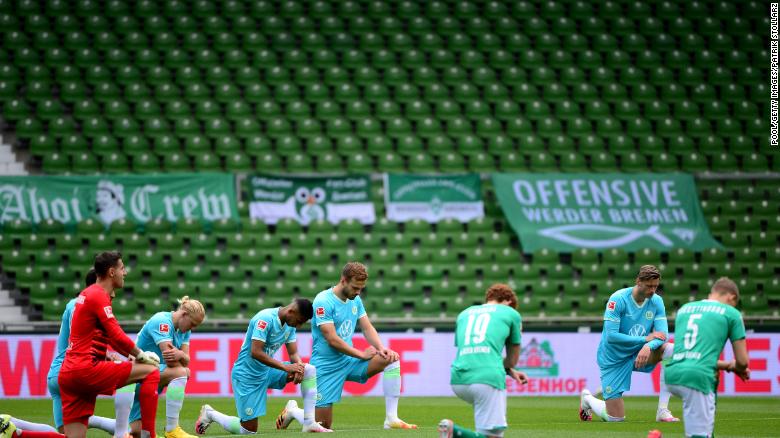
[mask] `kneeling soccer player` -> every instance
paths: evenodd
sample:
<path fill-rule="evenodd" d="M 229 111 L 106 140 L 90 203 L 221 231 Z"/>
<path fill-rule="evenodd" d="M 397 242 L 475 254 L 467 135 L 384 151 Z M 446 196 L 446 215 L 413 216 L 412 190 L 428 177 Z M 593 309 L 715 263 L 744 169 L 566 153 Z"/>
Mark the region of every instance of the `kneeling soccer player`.
<path fill-rule="evenodd" d="M 141 351 L 121 329 L 113 314 L 111 300 L 115 295 L 115 290 L 123 287 L 126 270 L 119 252 L 109 251 L 96 256 L 94 266 L 98 281 L 80 293 L 75 302 L 68 347 L 58 378 L 62 404 L 64 430 L 68 438 L 85 438 L 89 416 L 93 416 L 97 395 L 102 394 L 112 394 L 116 389 L 129 384 L 140 382 L 139 398 L 141 406 L 143 427 L 142 438 L 156 438 L 155 425 L 157 402 L 157 386 L 159 382 L 159 358 L 155 353 Z M 133 355 L 136 361 L 116 363 L 105 361 L 107 343 L 122 355 Z"/>
<path fill-rule="evenodd" d="M 183 430 L 179 425 L 179 414 L 182 408 L 185 395 L 185 389 L 189 375 L 189 342 L 191 331 L 199 326 L 205 318 L 205 310 L 203 305 L 198 301 L 185 296 L 179 300 L 179 308 L 174 312 L 158 312 L 147 321 L 139 332 L 136 342 L 140 349 L 154 352 L 164 360 L 159 364 L 160 374 L 160 382 L 158 388 L 158 393 L 167 386 L 166 399 L 166 415 L 165 438 L 195 438 Z M 129 415 L 132 436 L 140 437 L 141 421 L 141 415 L 140 404 L 136 398 Z"/>
<path fill-rule="evenodd" d="M 688 303 L 681 307 L 677 313 L 675 327 L 675 338 L 681 341 L 676 344 L 673 357 L 666 367 L 668 385 L 671 392 L 682 398 L 685 436 L 690 437 L 708 437 L 713 436 L 716 406 L 717 370 L 733 372 L 744 381 L 750 379 L 749 358 L 746 345 L 744 324 L 740 312 L 735 308 L 739 300 L 739 290 L 736 284 L 725 276 L 715 282 L 707 299 Z M 731 342 L 735 360 L 730 361 L 718 360 L 727 340 Z"/>
<path fill-rule="evenodd" d="M 383 428 L 388 429 L 417 429 L 416 425 L 407 423 L 398 418 L 397 412 L 401 389 L 401 378 L 400 359 L 398 353 L 384 347 L 376 330 L 371 323 L 359 295 L 365 288 L 368 275 L 366 267 L 359 262 L 349 262 L 344 267 L 338 284 L 321 292 L 315 297 L 314 306 L 316 310 L 312 327 L 313 347 L 311 363 L 318 368 L 319 375 L 318 384 L 319 390 L 316 403 L 316 419 L 326 427 L 332 427 L 332 405 L 340 400 L 345 381 L 364 383 L 371 377 L 383 371 L 383 385 L 386 407 L 386 413 Z M 353 348 L 352 337 L 358 324 L 371 347 L 363 351 Z M 283 411 L 276 424 L 284 423 L 289 420 L 287 412 Z"/>
<path fill-rule="evenodd" d="M 227 431 L 234 434 L 255 434 L 258 429 L 258 417 L 265 416 L 267 392 L 268 388 L 281 389 L 290 381 L 301 385 L 301 392 L 304 400 L 303 419 L 303 432 L 333 432 L 314 421 L 314 404 L 317 392 L 317 382 L 316 367 L 303 363 L 297 351 L 296 328 L 312 318 L 312 303 L 306 299 L 297 299 L 292 303 L 284 307 L 265 309 L 259 312 L 251 319 L 240 352 L 232 370 L 231 377 L 238 417 L 226 415 L 217 411 L 208 405 L 202 406 L 195 428 L 197 434 L 204 434 L 212 422 L 218 423 Z M 284 363 L 272 358 L 284 343 L 286 347 L 291 363 Z"/>
<path fill-rule="evenodd" d="M 610 296 L 605 310 L 602 337 L 596 354 L 601 376 L 602 391 L 605 400 L 601 400 L 593 396 L 588 389 L 583 389 L 580 400 L 580 420 L 590 421 L 593 413 L 605 422 L 619 422 L 625 419 L 624 403 L 622 397 L 624 392 L 630 389 L 632 371 L 651 373 L 658 363 L 671 357 L 674 347 L 672 343 L 665 342 L 668 336 L 668 327 L 663 299 L 655 293 L 660 283 L 660 272 L 654 265 L 644 265 L 640 269 L 634 286 L 616 291 Z M 667 406 L 671 395 L 665 383 L 665 377 L 662 369 L 660 379 L 660 391 L 656 421 L 665 422 L 676 422 L 680 420 L 673 416 Z"/>
<path fill-rule="evenodd" d="M 445 419 L 440 422 L 438 428 L 440 438 L 465 438 L 502 437 L 507 427 L 506 414 L 506 380 L 507 376 L 522 384 L 527 383 L 527 375 L 514 369 L 519 359 L 521 340 L 521 315 L 516 311 L 517 297 L 513 290 L 506 284 L 493 284 L 486 292 L 485 304 L 469 307 L 459 314 L 456 321 L 456 336 L 457 356 L 451 367 L 451 386 L 457 396 L 473 406 L 476 432 L 455 425 L 451 420 Z M 502 351 L 506 345 L 506 357 L 502 359 Z"/>

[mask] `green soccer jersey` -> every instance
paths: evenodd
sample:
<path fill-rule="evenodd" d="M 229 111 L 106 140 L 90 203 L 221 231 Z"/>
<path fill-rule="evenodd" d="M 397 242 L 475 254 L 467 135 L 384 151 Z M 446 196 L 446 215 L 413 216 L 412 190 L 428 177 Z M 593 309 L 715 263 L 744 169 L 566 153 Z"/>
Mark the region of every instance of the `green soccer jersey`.
<path fill-rule="evenodd" d="M 686 304 L 679 309 L 675 322 L 674 354 L 666 367 L 665 383 L 687 387 L 708 394 L 715 391 L 715 376 L 718 359 L 727 339 L 733 342 L 745 338 L 745 330 L 741 315 L 735 307 L 712 300 L 703 300 Z"/>
<path fill-rule="evenodd" d="M 521 338 L 521 316 L 516 310 L 506 305 L 494 304 L 486 304 L 470 307 L 459 314 L 456 324 L 455 344 L 458 350 L 456 358 L 451 368 L 451 384 L 457 384 L 464 385 L 477 383 L 489 385 L 499 389 L 506 389 L 506 374 L 504 369 L 502 352 L 506 344 L 520 344 Z"/>

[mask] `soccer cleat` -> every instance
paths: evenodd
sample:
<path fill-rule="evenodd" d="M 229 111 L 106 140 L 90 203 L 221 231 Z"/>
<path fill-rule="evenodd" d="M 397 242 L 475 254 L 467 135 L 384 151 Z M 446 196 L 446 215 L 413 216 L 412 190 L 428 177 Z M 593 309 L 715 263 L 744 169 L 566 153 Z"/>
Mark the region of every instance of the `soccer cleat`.
<path fill-rule="evenodd" d="M 396 419 L 393 421 L 389 421 L 387 418 L 384 422 L 384 429 L 418 429 L 417 425 L 413 424 L 409 424 L 400 419 Z"/>
<path fill-rule="evenodd" d="M 579 412 L 579 416 L 581 421 L 592 421 L 592 414 L 590 409 L 584 397 L 591 395 L 590 391 L 587 389 L 583 389 L 581 393 L 581 399 Z"/>
<path fill-rule="evenodd" d="M 446 419 L 442 419 L 439 423 L 437 429 L 439 434 L 439 438 L 452 438 L 453 436 L 454 424 L 452 420 Z"/>
<path fill-rule="evenodd" d="M 10 415 L 4 414 L 0 416 L 0 438 L 15 438 L 16 427 L 11 420 Z"/>
<path fill-rule="evenodd" d="M 647 438 L 662 438 L 662 433 L 660 430 L 657 429 L 649 431 Z"/>
<path fill-rule="evenodd" d="M 283 409 L 277 417 L 276 422 L 276 429 L 287 429 L 290 424 L 294 419 L 294 418 L 291 412 L 292 409 L 298 408 L 297 402 L 294 400 L 289 400 Z"/>
<path fill-rule="evenodd" d="M 334 431 L 323 426 L 322 426 L 320 422 L 313 422 L 307 425 L 303 425 L 302 430 L 303 433 L 329 433 Z"/>
<path fill-rule="evenodd" d="M 197 438 L 193 435 L 191 435 L 186 432 L 179 426 L 178 425 L 175 429 L 169 432 L 165 431 L 165 438 Z"/>
<path fill-rule="evenodd" d="M 658 422 L 678 422 L 681 420 L 678 418 L 673 416 L 672 412 L 667 408 L 662 408 L 657 411 L 656 420 Z"/>
<path fill-rule="evenodd" d="M 208 404 L 204 404 L 201 408 L 198 418 L 195 425 L 195 432 L 199 435 L 205 434 L 208 428 L 212 421 L 209 417 L 208 412 L 214 409 Z"/>

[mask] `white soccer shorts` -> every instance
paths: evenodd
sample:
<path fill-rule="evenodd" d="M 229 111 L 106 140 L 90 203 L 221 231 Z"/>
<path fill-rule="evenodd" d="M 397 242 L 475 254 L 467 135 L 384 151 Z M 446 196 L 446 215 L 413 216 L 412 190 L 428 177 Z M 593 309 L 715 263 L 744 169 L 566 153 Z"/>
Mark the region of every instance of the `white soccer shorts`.
<path fill-rule="evenodd" d="M 500 390 L 487 384 L 472 384 L 468 385 L 452 385 L 453 392 L 461 399 L 474 406 L 475 427 L 478 432 L 486 435 L 499 436 L 503 436 L 503 432 L 507 428 L 506 415 L 506 405 L 507 395 L 506 390 Z"/>
<path fill-rule="evenodd" d="M 679 385 L 667 385 L 669 392 L 683 399 L 683 415 L 685 435 L 688 437 L 695 436 L 712 436 L 714 427 L 715 411 L 715 393 L 706 394 L 700 391 Z"/>

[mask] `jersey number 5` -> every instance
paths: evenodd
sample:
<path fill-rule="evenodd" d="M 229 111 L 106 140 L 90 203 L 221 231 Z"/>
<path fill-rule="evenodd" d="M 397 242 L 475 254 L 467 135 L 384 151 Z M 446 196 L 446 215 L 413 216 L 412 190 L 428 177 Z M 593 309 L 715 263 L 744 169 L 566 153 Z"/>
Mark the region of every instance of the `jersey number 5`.
<path fill-rule="evenodd" d="M 487 313 L 484 313 L 477 316 L 472 314 L 470 315 L 468 320 L 464 338 L 464 345 L 468 345 L 471 343 L 478 344 L 484 341 L 486 336 L 486 332 L 490 321 L 491 315 Z M 473 333 L 473 340 L 472 337 L 472 331 Z"/>
<path fill-rule="evenodd" d="M 692 314 L 688 320 L 687 328 L 686 332 L 684 336 L 684 348 L 688 350 L 692 349 L 695 345 L 697 341 L 698 332 L 699 328 L 696 321 L 702 317 L 702 314 Z"/>

